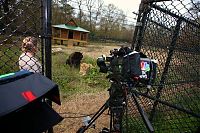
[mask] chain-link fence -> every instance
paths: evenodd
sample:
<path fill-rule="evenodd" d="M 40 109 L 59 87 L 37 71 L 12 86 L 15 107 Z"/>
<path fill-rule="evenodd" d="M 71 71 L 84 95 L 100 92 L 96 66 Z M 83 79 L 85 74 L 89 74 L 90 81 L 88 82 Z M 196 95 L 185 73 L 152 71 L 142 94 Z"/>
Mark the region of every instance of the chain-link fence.
<path fill-rule="evenodd" d="M 199 41 L 200 37 L 200 5 L 199 1 L 191 0 L 176 0 L 160 2 L 154 2 L 151 0 L 142 0 L 133 39 L 133 46 L 136 50 L 141 51 L 151 58 L 158 60 L 157 73 L 157 77 L 156 82 L 152 86 L 149 93 L 145 94 L 135 89 L 134 93 L 139 94 L 139 101 L 138 101 L 148 115 L 149 119 L 153 126 L 156 132 L 198 132 L 200 123 L 200 109 L 199 98 L 200 59 L 200 45 Z M 25 0 L 15 1 L 1 0 L 0 5 L 0 75 L 10 72 L 19 70 L 19 58 L 22 53 L 21 48 L 22 40 L 28 36 L 33 36 L 37 38 L 39 46 L 39 51 L 35 56 L 41 63 L 43 73 L 45 68 L 47 75 L 51 77 L 51 55 L 46 55 L 43 53 L 51 53 L 51 46 L 44 48 L 45 43 L 51 44 L 49 42 L 51 35 L 47 34 L 49 29 L 43 29 L 49 27 L 50 21 L 42 18 L 44 16 L 48 18 L 51 14 L 50 9 L 49 12 L 43 13 L 46 8 L 44 4 L 49 0 Z M 146 132 L 148 131 L 136 107 L 134 106 L 130 106 L 127 126 L 130 132 Z M 48 67 L 44 68 L 44 63 Z M 155 1 L 163 1 L 161 0 L 153 0 Z"/>
<path fill-rule="evenodd" d="M 20 69 L 24 69 L 31 70 L 35 72 L 40 72 L 44 71 L 44 62 L 43 64 L 44 51 L 43 53 L 44 46 L 45 30 L 44 31 L 45 23 L 44 14 L 46 6 L 43 6 L 48 2 L 39 0 L 36 1 L 34 0 L 27 1 L 23 0 L 18 1 L 14 0 L 13 1 L 5 0 L 1 0 L 0 3 L 0 61 L 1 59 L 0 66 L 0 74 L 3 74 L 16 71 Z M 26 38 L 26 40 L 22 40 L 26 37 L 31 37 L 35 37 L 36 40 L 34 42 L 34 38 Z"/>
<path fill-rule="evenodd" d="M 148 94 L 145 94 L 138 90 L 134 91 L 134 93 L 139 94 L 140 103 L 147 115 L 154 128 L 155 132 L 196 132 L 200 132 L 200 103 L 199 105 L 200 83 L 200 44 L 199 40 L 200 38 L 200 2 L 193 0 L 180 0 L 164 1 L 160 0 L 156 2 L 151 0 L 147 1 L 142 0 L 138 16 L 136 29 L 134 34 L 133 43 L 133 47 L 137 50 L 142 52 L 152 59 L 158 60 L 157 69 L 157 78 L 155 83 Z M 148 131 L 135 105 L 130 107 L 130 118 L 129 127 L 131 128 L 131 132 L 146 132 Z"/>

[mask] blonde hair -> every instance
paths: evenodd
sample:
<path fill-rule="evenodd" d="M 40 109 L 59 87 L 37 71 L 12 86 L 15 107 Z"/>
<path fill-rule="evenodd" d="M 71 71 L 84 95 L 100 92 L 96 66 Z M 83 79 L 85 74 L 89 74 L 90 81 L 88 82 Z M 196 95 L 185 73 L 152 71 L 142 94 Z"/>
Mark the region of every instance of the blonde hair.
<path fill-rule="evenodd" d="M 37 39 L 34 37 L 27 37 L 23 39 L 21 48 L 23 52 L 30 52 L 35 53 L 36 52 L 37 44 Z"/>

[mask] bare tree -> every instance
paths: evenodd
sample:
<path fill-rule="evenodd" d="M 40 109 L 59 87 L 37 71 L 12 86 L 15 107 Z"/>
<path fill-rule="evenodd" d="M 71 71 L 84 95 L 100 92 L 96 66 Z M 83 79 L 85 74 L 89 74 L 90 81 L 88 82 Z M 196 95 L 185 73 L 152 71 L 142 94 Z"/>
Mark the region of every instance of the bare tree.
<path fill-rule="evenodd" d="M 96 8 L 94 15 L 95 13 L 94 22 L 94 31 L 96 31 L 96 28 L 98 24 L 98 20 L 100 16 L 102 13 L 101 13 L 104 5 L 104 1 L 102 0 L 97 0 L 96 5 L 95 9 Z"/>
<path fill-rule="evenodd" d="M 123 20 L 124 19 L 126 19 L 122 17 L 125 16 L 122 11 L 117 8 L 117 7 L 112 4 L 110 4 L 104 8 L 103 11 L 103 17 L 102 15 L 100 23 L 101 28 L 104 32 L 105 37 L 107 38 L 107 37 L 109 38 L 114 34 L 112 33 L 120 30 L 120 26 Z"/>
<path fill-rule="evenodd" d="M 60 0 L 59 2 L 61 7 L 60 7 L 63 13 L 63 17 L 65 18 L 63 18 L 65 21 L 71 18 L 72 18 L 73 14 L 73 7 L 67 3 L 69 3 L 69 0 Z"/>
<path fill-rule="evenodd" d="M 95 5 L 97 5 L 96 9 L 98 10 L 96 10 L 95 19 L 97 22 L 99 15 L 101 15 L 102 7 L 103 9 L 104 1 L 102 0 L 97 0 L 97 4 Z"/>
<path fill-rule="evenodd" d="M 79 13 L 78 16 L 80 25 L 82 23 L 82 19 L 83 15 L 82 6 L 85 0 L 76 0 L 76 1 L 78 5 Z"/>
<path fill-rule="evenodd" d="M 69 0 L 53 0 L 52 5 L 52 12 L 53 20 L 52 22 L 53 24 L 66 23 L 67 19 L 68 21 L 69 19 L 74 17 L 74 8 L 69 4 Z"/>
<path fill-rule="evenodd" d="M 86 3 L 87 9 L 89 13 L 89 20 L 90 30 L 92 30 L 92 8 L 94 8 L 96 0 L 86 0 Z"/>

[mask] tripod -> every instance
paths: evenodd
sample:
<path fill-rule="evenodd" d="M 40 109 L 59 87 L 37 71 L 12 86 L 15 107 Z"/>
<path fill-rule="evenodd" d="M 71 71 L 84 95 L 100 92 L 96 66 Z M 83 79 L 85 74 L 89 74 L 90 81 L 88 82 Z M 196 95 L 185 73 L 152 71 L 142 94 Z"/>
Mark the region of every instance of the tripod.
<path fill-rule="evenodd" d="M 126 106 L 125 104 L 126 102 L 126 98 L 125 91 L 127 90 L 123 90 L 121 85 L 120 86 L 115 82 L 114 82 L 110 85 L 112 86 L 108 89 L 110 97 L 109 98 L 104 104 L 94 115 L 89 122 L 88 125 L 82 127 L 76 132 L 79 133 L 83 133 L 97 120 L 99 116 L 101 116 L 104 111 L 108 109 L 109 109 L 110 121 L 110 127 L 108 132 L 111 133 L 122 133 L 122 117 L 123 117 Z M 122 92 L 123 91 L 123 94 Z"/>
<path fill-rule="evenodd" d="M 130 98 L 132 98 L 134 103 L 130 103 L 133 105 L 137 105 L 136 106 L 142 118 L 145 125 L 150 133 L 153 133 L 154 131 L 153 127 L 146 114 L 142 107 L 140 105 L 137 99 L 138 95 L 133 92 L 130 91 L 132 88 L 126 83 L 119 82 L 121 83 L 116 82 L 112 82 L 111 87 L 108 89 L 110 97 L 109 98 L 104 104 L 94 115 L 89 121 L 87 125 L 80 128 L 79 129 L 77 132 L 78 133 L 84 133 L 98 118 L 105 110 L 109 109 L 110 115 L 110 128 L 102 133 L 122 133 L 127 132 L 124 130 L 123 132 L 123 127 L 122 122 L 123 118 L 128 119 L 127 116 L 127 106 L 128 102 L 127 101 L 128 97 L 126 96 L 130 95 Z M 125 118 L 124 115 L 124 114 L 126 114 Z M 131 92 L 130 94 L 127 93 Z M 125 124 L 128 125 L 128 123 Z"/>

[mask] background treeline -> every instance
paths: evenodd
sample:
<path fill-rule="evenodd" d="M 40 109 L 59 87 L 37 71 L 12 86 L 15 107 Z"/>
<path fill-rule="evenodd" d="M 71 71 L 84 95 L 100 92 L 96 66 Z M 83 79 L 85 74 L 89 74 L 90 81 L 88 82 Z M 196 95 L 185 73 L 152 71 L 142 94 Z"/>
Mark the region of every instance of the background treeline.
<path fill-rule="evenodd" d="M 73 18 L 79 26 L 84 28 L 90 31 L 90 40 L 107 40 L 124 41 L 131 42 L 134 29 L 135 22 L 134 14 L 130 17 L 126 15 L 123 11 L 114 5 L 113 4 L 105 5 L 103 0 L 53 0 L 52 12 L 53 18 L 53 24 L 62 24 L 66 23 L 69 19 Z"/>
<path fill-rule="evenodd" d="M 79 26 L 84 28 L 90 31 L 90 40 L 101 41 L 117 41 L 130 42 L 132 41 L 134 29 L 135 29 L 136 15 L 127 16 L 127 14 L 123 11 L 114 5 L 110 4 L 106 5 L 103 0 L 52 0 L 52 24 L 63 24 L 67 22 L 71 18 L 75 20 Z M 0 3 L 0 35 L 6 35 L 8 39 L 13 36 L 26 35 L 34 35 L 32 34 L 41 35 L 42 33 L 42 22 L 44 18 L 42 18 L 42 0 L 2 0 Z M 199 24 L 200 8 L 200 4 L 199 0 L 194 0 L 186 5 L 190 7 L 183 6 L 187 0 L 179 0 L 180 4 L 178 5 L 183 5 L 182 9 L 186 10 L 182 14 L 194 20 Z M 181 28 L 185 32 L 181 32 L 182 36 L 195 36 L 191 34 L 194 33 L 196 37 L 200 31 L 197 27 L 195 33 L 187 24 L 183 24 Z M 158 34 L 161 39 L 161 35 L 166 33 L 159 28 L 151 29 L 150 34 L 158 39 L 154 34 Z M 159 23 L 165 23 L 170 26 L 172 24 L 168 23 L 167 17 L 164 19 L 160 19 L 159 13 L 154 15 L 159 18 L 156 19 L 157 22 L 159 19 Z M 172 7 L 175 12 L 181 13 L 177 7 Z M 154 27 L 155 23 L 151 23 L 150 27 Z M 172 0 L 171 6 L 175 4 Z M 175 27 L 168 27 L 168 29 L 172 29 Z M 149 18 L 151 22 L 152 18 Z"/>

